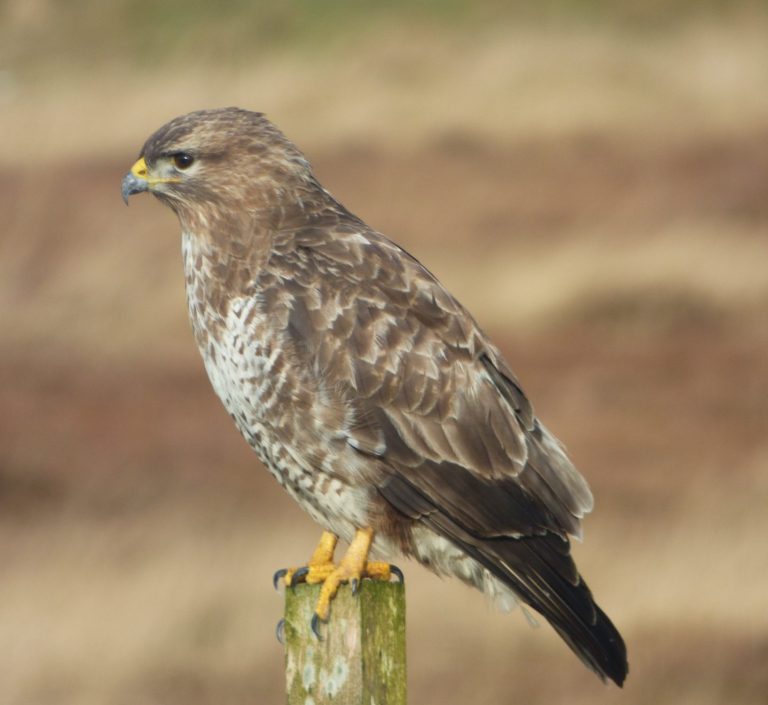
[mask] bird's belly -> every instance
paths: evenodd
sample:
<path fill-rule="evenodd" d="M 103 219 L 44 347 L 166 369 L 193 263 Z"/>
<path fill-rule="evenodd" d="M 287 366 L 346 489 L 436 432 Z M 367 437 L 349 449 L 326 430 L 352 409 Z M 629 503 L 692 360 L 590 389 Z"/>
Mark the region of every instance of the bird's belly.
<path fill-rule="evenodd" d="M 349 541 L 354 535 L 355 529 L 367 526 L 370 488 L 347 481 L 329 465 L 329 458 L 335 455 L 343 465 L 345 453 L 351 455 L 350 461 L 354 463 L 356 453 L 342 443 L 331 449 L 333 433 L 319 434 L 315 428 L 311 444 L 307 438 L 312 420 L 303 417 L 291 401 L 291 385 L 296 383 L 296 371 L 291 372 L 280 360 L 282 347 L 265 328 L 261 339 L 255 339 L 251 332 L 244 347 L 243 332 L 232 326 L 217 337 L 210 335 L 201 351 L 207 373 L 214 390 L 242 434 L 264 465 L 297 503 L 320 525 Z"/>

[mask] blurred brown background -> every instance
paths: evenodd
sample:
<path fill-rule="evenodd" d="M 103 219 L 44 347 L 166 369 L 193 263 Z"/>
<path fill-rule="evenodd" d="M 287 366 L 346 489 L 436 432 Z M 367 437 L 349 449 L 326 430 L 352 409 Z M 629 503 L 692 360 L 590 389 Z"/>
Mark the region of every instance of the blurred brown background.
<path fill-rule="evenodd" d="M 177 225 L 171 213 L 146 196 L 122 205 L 119 183 L 148 134 L 171 117 L 195 109 L 233 104 L 267 112 L 309 155 L 321 180 L 349 207 L 426 262 L 502 346 L 544 420 L 564 442 L 593 487 L 598 503 L 575 555 L 590 584 L 627 639 L 632 670 L 624 691 L 600 685 L 546 626 L 532 631 L 520 613 L 498 615 L 475 593 L 407 564 L 410 702 L 446 705 L 506 703 L 766 703 L 768 680 L 768 22 L 766 3 L 699 1 L 404 2 L 199 2 L 0 0 L 0 703 L 18 705 L 282 703 L 282 652 L 273 635 L 283 601 L 270 585 L 272 569 L 306 559 L 318 530 L 261 469 L 208 387 L 186 320 Z"/>

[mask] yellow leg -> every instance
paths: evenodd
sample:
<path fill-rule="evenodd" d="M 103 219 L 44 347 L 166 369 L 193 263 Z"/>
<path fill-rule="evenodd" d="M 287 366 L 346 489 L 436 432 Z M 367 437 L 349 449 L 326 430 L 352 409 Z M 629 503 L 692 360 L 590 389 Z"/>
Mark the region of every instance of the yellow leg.
<path fill-rule="evenodd" d="M 364 577 L 387 581 L 391 578 L 391 568 L 388 563 L 376 562 L 368 562 L 368 556 L 373 539 L 373 530 L 369 528 L 358 529 L 347 551 L 336 569 L 331 572 L 322 581 L 318 580 L 313 582 L 322 582 L 321 592 L 315 610 L 316 617 L 323 621 L 327 621 L 329 615 L 331 602 L 335 596 L 340 585 L 345 582 L 350 582 L 355 592 L 359 581 Z"/>
<path fill-rule="evenodd" d="M 288 587 L 301 580 L 311 584 L 322 584 L 320 593 L 312 620 L 312 629 L 319 638 L 318 625 L 319 621 L 327 621 L 330 611 L 330 605 L 341 584 L 347 582 L 351 583 L 354 593 L 363 577 L 376 580 L 389 581 L 393 574 L 402 582 L 403 575 L 399 568 L 388 563 L 368 560 L 374 533 L 371 528 L 358 529 L 344 556 L 338 565 L 333 564 L 333 559 L 338 537 L 330 532 L 324 531 L 316 548 L 306 566 L 298 568 L 277 570 L 273 579 L 276 588 L 282 578 Z"/>
<path fill-rule="evenodd" d="M 332 563 L 338 539 L 336 535 L 328 531 L 323 531 L 318 544 L 309 561 L 308 565 L 316 565 Z"/>
<path fill-rule="evenodd" d="M 293 583 L 294 578 L 298 572 L 307 582 L 312 584 L 322 582 L 336 567 L 333 562 L 334 554 L 338 538 L 334 533 L 323 531 L 317 546 L 306 566 L 299 568 L 286 569 L 278 571 L 275 575 L 275 584 L 282 577 L 285 583 L 289 588 Z"/>

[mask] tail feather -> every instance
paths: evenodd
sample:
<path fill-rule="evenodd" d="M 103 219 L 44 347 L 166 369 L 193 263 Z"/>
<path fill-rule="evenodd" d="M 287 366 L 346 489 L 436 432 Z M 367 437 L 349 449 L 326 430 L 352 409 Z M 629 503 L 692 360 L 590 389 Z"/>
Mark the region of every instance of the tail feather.
<path fill-rule="evenodd" d="M 560 636 L 588 667 L 603 679 L 609 678 L 621 687 L 628 672 L 626 647 L 620 634 L 606 614 L 597 606 L 588 587 L 579 574 L 569 554 L 567 540 L 553 534 L 530 537 L 489 539 L 462 547 L 525 602 L 547 619 Z"/>
<path fill-rule="evenodd" d="M 509 591 L 544 617 L 585 664 L 602 678 L 609 678 L 619 685 L 625 680 L 628 670 L 626 648 L 621 636 L 604 612 L 597 606 L 588 587 L 579 574 L 570 553 L 570 546 L 565 530 L 542 504 L 534 500 L 513 481 L 490 483 L 482 480 L 455 464 L 423 464 L 408 480 L 404 473 L 390 476 L 378 489 L 381 494 L 398 512 L 450 542 L 463 553 L 471 557 Z M 484 579 L 482 569 L 471 575 L 465 562 L 460 570 L 451 566 L 449 560 L 437 561 L 423 548 L 428 560 L 423 561 L 438 572 L 451 573 L 471 584 L 483 588 L 490 586 Z M 450 473 L 451 483 L 444 482 L 445 473 Z"/>

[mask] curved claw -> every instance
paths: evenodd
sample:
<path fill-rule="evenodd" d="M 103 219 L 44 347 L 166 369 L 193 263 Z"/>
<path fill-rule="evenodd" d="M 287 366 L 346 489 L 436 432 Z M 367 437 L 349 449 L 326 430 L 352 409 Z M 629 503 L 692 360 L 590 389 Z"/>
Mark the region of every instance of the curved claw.
<path fill-rule="evenodd" d="M 277 640 L 281 645 L 285 645 L 285 619 L 283 618 L 279 620 L 276 626 L 275 633 Z"/>
<path fill-rule="evenodd" d="M 318 641 L 322 641 L 322 638 L 320 634 L 319 627 L 321 620 L 317 613 L 313 613 L 310 625 L 312 633 L 314 634 Z"/>
<path fill-rule="evenodd" d="M 359 585 L 360 581 L 355 578 L 351 578 L 350 583 L 351 591 L 353 596 L 357 595 L 359 590 Z"/>
<path fill-rule="evenodd" d="M 390 572 L 397 577 L 399 583 L 404 584 L 404 575 L 401 569 L 394 565 L 390 564 Z"/>
<path fill-rule="evenodd" d="M 279 581 L 286 576 L 287 570 L 283 568 L 276 571 L 273 575 L 273 585 L 275 590 L 279 590 Z"/>
<path fill-rule="evenodd" d="M 290 587 L 298 583 L 303 581 L 309 573 L 309 567 L 304 566 L 295 570 L 291 578 Z"/>

